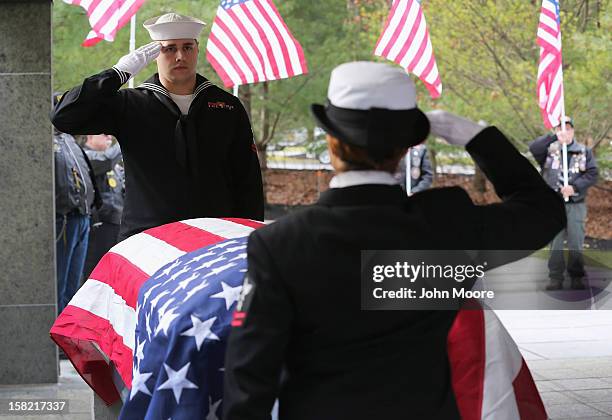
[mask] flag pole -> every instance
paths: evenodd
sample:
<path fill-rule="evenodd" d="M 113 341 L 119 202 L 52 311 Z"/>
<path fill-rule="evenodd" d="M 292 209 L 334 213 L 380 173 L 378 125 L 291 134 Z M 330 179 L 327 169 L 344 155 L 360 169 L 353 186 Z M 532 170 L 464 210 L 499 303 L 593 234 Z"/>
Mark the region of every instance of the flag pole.
<path fill-rule="evenodd" d="M 560 54 L 560 62 L 559 64 L 560 68 L 562 96 L 561 97 L 561 131 L 564 132 L 566 131 L 565 124 L 565 119 L 566 115 L 565 112 L 564 91 L 563 74 L 562 61 L 562 57 Z M 568 187 L 568 165 L 567 148 L 567 144 L 563 143 L 562 147 L 563 169 L 563 179 L 564 187 Z M 560 15 L 559 18 L 559 36 L 560 50 L 562 50 L 562 41 L 561 28 Z M 569 202 L 569 197 L 564 197 L 565 202 Z M 560 3 L 556 6 L 560 9 Z"/>
<path fill-rule="evenodd" d="M 135 50 L 136 38 L 135 40 L 136 30 L 136 14 L 133 14 L 130 20 L 130 34 L 129 49 L 130 53 L 134 51 Z M 128 86 L 129 88 L 133 88 L 134 86 L 134 78 L 130 78 Z"/>
<path fill-rule="evenodd" d="M 405 173 L 406 191 L 408 196 L 412 195 L 411 194 L 411 148 L 409 148 L 404 158 L 405 159 L 405 163 L 406 169 Z"/>

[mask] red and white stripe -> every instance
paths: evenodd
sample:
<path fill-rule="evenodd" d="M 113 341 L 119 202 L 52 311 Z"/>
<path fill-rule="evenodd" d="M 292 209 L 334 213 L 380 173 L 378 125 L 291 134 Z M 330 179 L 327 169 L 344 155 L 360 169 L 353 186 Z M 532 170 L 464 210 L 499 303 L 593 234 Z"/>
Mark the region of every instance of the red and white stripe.
<path fill-rule="evenodd" d="M 467 309 L 459 312 L 449 333 L 447 341 L 453 388 L 462 420 L 546 420 L 547 416 L 544 406 L 529 370 L 516 344 L 493 311 L 486 309 Z"/>
<path fill-rule="evenodd" d="M 264 224 L 252 220 L 228 218 L 224 219 L 193 219 L 160 226 L 135 235 L 116 245 L 103 257 L 87 280 L 57 319 L 50 332 L 52 338 L 65 352 L 81 376 L 106 403 L 111 404 L 119 399 L 118 385 L 112 380 L 115 370 L 127 388 L 131 388 L 135 332 L 138 315 L 137 301 L 139 290 L 143 283 L 162 267 L 187 253 L 226 239 L 245 237 Z M 546 413 L 530 373 L 516 345 L 494 313 L 486 310 L 470 309 L 459 312 L 449 333 L 447 343 L 453 389 L 462 418 L 467 420 L 500 419 L 546 419 Z"/>
<path fill-rule="evenodd" d="M 391 60 L 417 76 L 426 86 L 432 98 L 438 98 L 442 91 L 442 85 L 424 15 L 418 0 L 395 0 L 393 4 L 381 35 L 376 45 L 374 54 Z"/>
<path fill-rule="evenodd" d="M 86 10 L 92 30 L 90 31 L 82 45 L 86 47 L 92 46 L 103 40 L 112 42 L 115 38 L 117 31 L 130 21 L 131 17 L 133 16 L 146 0 L 62 0 L 68 4 L 80 6 Z"/>
<path fill-rule="evenodd" d="M 308 72 L 306 61 L 301 45 L 293 36 L 271 0 L 251 0 L 228 8 L 218 7 L 207 45 L 207 58 L 226 86 L 231 87 L 235 85 L 248 84 L 297 76 Z"/>
<path fill-rule="evenodd" d="M 548 129 L 559 125 L 564 105 L 564 92 L 562 66 L 562 54 L 561 35 L 558 12 L 558 2 L 550 0 L 543 0 L 541 9 L 537 35 L 537 43 L 540 47 L 540 54 L 537 78 L 537 89 L 538 101 L 544 123 Z"/>
<path fill-rule="evenodd" d="M 116 369 L 127 387 L 131 387 L 135 331 L 137 318 L 137 302 L 139 289 L 156 271 L 185 254 L 223 240 L 248 236 L 255 229 L 264 225 L 259 222 L 243 219 L 228 218 L 224 219 L 194 219 L 177 222 L 150 229 L 126 239 L 115 246 L 103 257 L 87 280 L 57 319 L 50 332 L 52 338 L 65 352 L 83 378 L 103 400 L 110 404 L 118 400 L 119 396 L 112 379 L 112 369 Z"/>

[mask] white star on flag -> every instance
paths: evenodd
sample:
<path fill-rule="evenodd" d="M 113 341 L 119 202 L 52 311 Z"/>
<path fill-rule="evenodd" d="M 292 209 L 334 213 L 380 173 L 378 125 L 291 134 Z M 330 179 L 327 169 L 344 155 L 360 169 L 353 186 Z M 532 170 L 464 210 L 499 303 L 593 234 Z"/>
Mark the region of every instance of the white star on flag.
<path fill-rule="evenodd" d="M 190 277 L 186 279 L 179 282 L 179 286 L 176 287 L 172 293 L 173 296 L 176 293 L 180 290 L 185 290 L 189 284 L 199 276 L 199 274 L 195 273 L 193 273 Z"/>
<path fill-rule="evenodd" d="M 209 274 L 205 275 L 204 278 L 206 278 L 212 276 L 217 275 L 222 272 L 232 267 L 236 266 L 236 264 L 234 263 L 229 263 L 229 264 L 211 269 Z"/>
<path fill-rule="evenodd" d="M 246 253 L 242 253 L 230 260 L 228 261 L 233 261 L 242 259 L 246 259 L 247 258 L 247 254 Z"/>
<path fill-rule="evenodd" d="M 207 257 L 215 255 L 215 252 L 210 251 L 206 253 L 193 258 L 190 262 L 190 263 L 194 262 L 198 262 L 203 259 Z"/>
<path fill-rule="evenodd" d="M 175 398 L 178 405 L 183 389 L 198 389 L 198 386 L 190 381 L 186 378 L 190 363 L 189 362 L 179 370 L 175 371 L 169 366 L 165 363 L 163 364 L 165 369 L 168 376 L 168 380 L 160 385 L 156 390 L 172 389 Z"/>
<path fill-rule="evenodd" d="M 204 281 L 199 285 L 195 287 L 188 292 L 187 293 L 187 297 L 186 295 L 185 301 L 191 298 L 194 294 L 207 287 L 209 283 L 207 282 L 209 281 Z"/>
<path fill-rule="evenodd" d="M 132 400 L 135 395 L 139 392 L 141 392 L 147 395 L 152 396 L 151 392 L 146 385 L 146 381 L 152 376 L 152 373 L 141 373 L 138 369 L 134 369 L 133 372 L 132 385 L 130 393 L 130 400 Z"/>
<path fill-rule="evenodd" d="M 200 270 L 204 268 L 208 268 L 212 267 L 215 263 L 225 260 L 225 257 L 219 257 L 217 258 L 204 263 L 197 268 L 196 270 Z"/>
<path fill-rule="evenodd" d="M 215 321 L 217 317 L 213 317 L 205 321 L 201 321 L 199 318 L 192 314 L 191 317 L 193 327 L 181 334 L 183 336 L 189 336 L 194 337 L 198 351 L 200 350 L 201 346 L 205 339 L 214 340 L 219 340 L 219 337 L 210 330 Z"/>
<path fill-rule="evenodd" d="M 241 246 L 230 247 L 232 248 L 227 248 L 224 253 L 234 252 L 240 250 L 245 249 L 248 247 L 245 245 L 239 245 Z"/>
<path fill-rule="evenodd" d="M 158 321 L 161 321 L 161 319 L 165 313 L 168 307 L 172 304 L 175 299 L 174 298 L 170 298 L 158 311 Z"/>
<path fill-rule="evenodd" d="M 168 283 L 177 279 L 180 275 L 185 273 L 189 271 L 190 270 L 189 267 L 186 266 L 182 268 L 182 269 L 175 273 L 167 280 L 162 284 L 164 284 Z"/>
<path fill-rule="evenodd" d="M 224 248 L 228 246 L 239 242 L 235 240 L 230 240 L 232 241 L 223 242 L 215 246 L 210 248 L 211 250 L 214 249 L 220 248 Z"/>
<path fill-rule="evenodd" d="M 165 290 L 154 298 L 150 303 L 151 309 L 152 310 L 154 309 L 161 298 L 170 293 L 170 291 L 166 290 Z"/>
<path fill-rule="evenodd" d="M 167 311 L 164 315 L 160 320 L 158 325 L 155 331 L 155 334 L 158 334 L 161 329 L 164 333 L 167 337 L 168 333 L 168 329 L 169 329 L 171 324 L 176 318 L 180 316 L 180 315 L 181 314 L 175 313 L 176 308 L 172 308 L 171 310 Z"/>
<path fill-rule="evenodd" d="M 177 267 L 180 263 L 180 261 L 178 260 L 176 260 L 168 267 L 162 271 L 158 277 L 161 277 L 162 273 L 164 275 L 169 275 L 172 270 Z"/>
<path fill-rule="evenodd" d="M 137 363 L 137 367 L 141 366 L 140 365 L 141 360 L 144 359 L 144 353 L 143 353 L 145 342 L 146 344 L 146 340 L 143 340 L 141 343 L 137 337 L 137 349 L 136 353 Z"/>
<path fill-rule="evenodd" d="M 229 310 L 234 303 L 238 301 L 242 287 L 243 286 L 232 287 L 225 283 L 226 282 L 221 282 L 222 287 L 223 291 L 211 296 L 213 298 L 221 298 L 225 299 L 226 310 Z"/>
<path fill-rule="evenodd" d="M 152 291 L 154 290 L 161 285 L 161 283 L 157 283 L 146 292 L 143 296 L 143 305 L 147 301 Z"/>
<path fill-rule="evenodd" d="M 145 314 L 146 320 L 146 329 L 149 341 L 151 341 L 151 336 L 152 332 L 150 324 L 150 319 L 151 313 L 147 313 Z"/>

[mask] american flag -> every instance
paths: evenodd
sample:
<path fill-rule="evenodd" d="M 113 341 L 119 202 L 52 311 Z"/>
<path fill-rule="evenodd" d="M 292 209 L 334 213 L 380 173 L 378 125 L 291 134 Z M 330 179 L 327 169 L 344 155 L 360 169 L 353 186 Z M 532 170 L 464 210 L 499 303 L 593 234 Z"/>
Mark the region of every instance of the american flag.
<path fill-rule="evenodd" d="M 177 418 L 193 419 L 202 418 L 213 419 L 221 416 L 223 393 L 224 356 L 233 310 L 239 297 L 246 268 L 246 237 L 223 241 L 182 256 L 159 271 L 140 288 L 137 310 L 136 340 L 131 391 L 123 406 L 121 417 L 129 419 L 136 418 Z"/>
<path fill-rule="evenodd" d="M 52 327 L 50 336 L 64 351 L 80 374 L 100 397 L 110 405 L 120 397 L 124 401 L 121 418 L 155 418 L 218 419 L 222 411 L 223 358 L 232 317 L 246 269 L 246 237 L 262 223 L 241 219 L 193 219 L 157 227 L 133 236 L 113 247 L 103 258 Z M 495 418 L 546 419 L 546 412 L 527 366 L 514 342 L 492 310 L 460 310 L 448 335 L 447 345 L 453 389 L 461 417 L 468 420 Z"/>
<path fill-rule="evenodd" d="M 562 64 L 562 54 L 559 0 L 543 0 L 541 9 L 537 35 L 537 43 L 540 47 L 540 54 L 537 81 L 537 92 L 539 105 L 544 123 L 548 129 L 559 125 L 564 105 L 564 94 Z"/>
<path fill-rule="evenodd" d="M 374 54 L 391 60 L 417 76 L 424 83 L 432 98 L 438 98 L 443 90 L 425 19 L 419 0 L 395 0 L 393 4 L 381 35 L 376 45 Z"/>
<path fill-rule="evenodd" d="M 133 358 L 140 343 L 135 336 L 138 320 L 137 313 L 139 292 L 148 279 L 189 253 L 228 240 L 236 240 L 247 237 L 253 230 L 264 224 L 244 219 L 208 219 L 204 218 L 172 223 L 144 231 L 117 244 L 102 258 L 86 281 L 56 320 L 50 332 L 52 338 L 64 351 L 82 377 L 107 404 L 115 403 L 120 397 L 129 399 L 129 390 L 132 386 Z M 234 271 L 243 269 L 233 265 Z M 139 311 L 139 316 L 147 313 Z"/>
<path fill-rule="evenodd" d="M 82 45 L 86 47 L 92 46 L 103 40 L 113 42 L 117 31 L 125 25 L 138 10 L 146 0 L 62 0 L 68 4 L 80 6 L 86 10 L 92 30 L 90 31 Z"/>
<path fill-rule="evenodd" d="M 308 73 L 305 57 L 301 46 L 291 33 L 271 0 L 222 0 L 213 23 L 207 45 L 207 58 L 226 86 L 230 86 L 282 79 Z"/>

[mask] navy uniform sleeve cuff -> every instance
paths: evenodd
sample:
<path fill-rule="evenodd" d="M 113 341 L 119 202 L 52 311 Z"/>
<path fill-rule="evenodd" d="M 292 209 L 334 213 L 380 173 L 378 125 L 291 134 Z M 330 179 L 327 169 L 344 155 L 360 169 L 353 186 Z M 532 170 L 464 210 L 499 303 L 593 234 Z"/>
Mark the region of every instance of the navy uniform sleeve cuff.
<path fill-rule="evenodd" d="M 121 85 L 125 84 L 129 79 L 131 76 L 131 74 L 120 70 L 113 66 L 112 69 L 116 72 L 119 77 L 121 81 Z"/>

